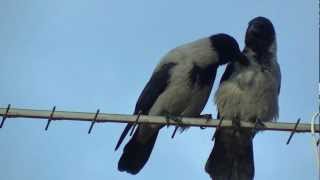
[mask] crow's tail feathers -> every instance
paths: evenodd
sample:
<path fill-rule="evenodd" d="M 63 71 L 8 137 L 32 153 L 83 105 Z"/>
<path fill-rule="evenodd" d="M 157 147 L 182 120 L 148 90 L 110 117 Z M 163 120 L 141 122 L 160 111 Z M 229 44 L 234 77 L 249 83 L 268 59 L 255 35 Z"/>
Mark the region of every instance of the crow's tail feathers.
<path fill-rule="evenodd" d="M 137 135 L 139 130 L 139 127 L 138 127 L 130 141 L 127 143 L 123 151 L 123 153 L 118 163 L 118 170 L 121 171 L 125 171 L 132 174 L 137 174 L 144 166 L 148 160 L 152 151 L 154 145 L 159 132 L 159 130 L 157 130 L 147 142 L 144 142 L 138 141 Z"/>
<path fill-rule="evenodd" d="M 213 180 L 253 180 L 254 174 L 254 167 L 253 148 L 251 135 L 250 131 L 246 130 L 241 130 L 235 131 L 232 129 L 222 129 L 217 132 L 213 149 L 207 161 L 205 168 L 206 171 L 210 176 Z"/>

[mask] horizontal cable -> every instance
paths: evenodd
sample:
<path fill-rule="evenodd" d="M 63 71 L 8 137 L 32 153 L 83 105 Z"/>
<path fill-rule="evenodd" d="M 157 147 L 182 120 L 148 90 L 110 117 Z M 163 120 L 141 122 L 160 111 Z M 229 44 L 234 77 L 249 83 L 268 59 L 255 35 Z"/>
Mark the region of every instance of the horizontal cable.
<path fill-rule="evenodd" d="M 59 111 L 55 111 L 52 115 L 52 111 L 48 110 L 23 109 L 19 108 L 11 108 L 7 112 L 8 108 L 0 108 L 0 116 L 7 118 L 27 118 L 42 119 L 46 120 L 51 118 L 53 120 L 60 120 L 83 121 L 92 121 L 95 117 L 96 112 L 81 112 Z M 217 127 L 220 121 L 216 119 L 197 118 L 183 117 L 178 117 L 179 121 L 171 119 L 168 119 L 168 117 L 162 116 L 158 116 L 140 115 L 139 119 L 138 124 L 146 123 L 153 124 L 176 125 L 181 125 L 201 127 Z M 255 127 L 255 123 L 245 122 L 241 121 L 240 126 L 246 128 L 255 128 L 261 130 L 284 131 L 292 131 L 295 129 L 295 132 L 310 132 L 311 125 L 302 123 L 295 127 L 296 123 L 272 122 L 263 122 L 264 126 Z M 96 123 L 108 122 L 119 123 L 135 123 L 137 116 L 135 115 L 110 114 L 106 113 L 99 113 L 95 120 Z M 221 127 L 232 127 L 232 121 L 226 119 L 221 122 Z M 320 132 L 319 124 L 314 126 L 315 132 Z"/>

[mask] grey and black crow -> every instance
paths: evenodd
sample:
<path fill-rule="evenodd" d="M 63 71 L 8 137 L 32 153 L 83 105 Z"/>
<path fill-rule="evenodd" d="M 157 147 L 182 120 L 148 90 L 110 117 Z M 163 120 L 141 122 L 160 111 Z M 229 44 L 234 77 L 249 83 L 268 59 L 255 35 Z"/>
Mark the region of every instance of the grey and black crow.
<path fill-rule="evenodd" d="M 213 149 L 207 161 L 205 169 L 212 179 L 217 180 L 252 180 L 254 177 L 254 163 L 252 137 L 257 133 L 249 129 L 243 129 L 239 128 L 239 121 L 262 122 L 276 120 L 278 117 L 278 96 L 280 91 L 281 77 L 280 69 L 277 60 L 276 34 L 272 22 L 266 18 L 262 17 L 257 17 L 250 21 L 246 32 L 245 41 L 245 46 L 243 53 L 248 59 L 249 64 L 244 66 L 236 61 L 231 62 L 227 67 L 221 79 L 220 85 L 215 95 L 215 101 L 218 111 L 218 118 L 233 120 L 234 128 L 222 128 L 217 131 Z"/>
<path fill-rule="evenodd" d="M 164 56 L 156 67 L 150 79 L 144 88 L 136 104 L 134 115 L 141 111 L 145 115 L 180 116 L 196 117 L 200 115 L 208 99 L 214 82 L 216 73 L 218 66 L 229 62 L 233 60 L 242 61 L 245 63 L 245 59 L 240 50 L 238 44 L 234 38 L 225 34 L 218 34 L 203 38 L 180 46 L 170 51 Z M 121 157 L 118 163 L 118 170 L 127 172 L 131 174 L 136 174 L 141 170 L 148 160 L 151 153 L 160 129 L 162 125 L 139 125 L 130 141 L 125 146 Z M 116 151 L 132 126 L 129 122 L 125 128 L 120 137 L 117 144 Z"/>

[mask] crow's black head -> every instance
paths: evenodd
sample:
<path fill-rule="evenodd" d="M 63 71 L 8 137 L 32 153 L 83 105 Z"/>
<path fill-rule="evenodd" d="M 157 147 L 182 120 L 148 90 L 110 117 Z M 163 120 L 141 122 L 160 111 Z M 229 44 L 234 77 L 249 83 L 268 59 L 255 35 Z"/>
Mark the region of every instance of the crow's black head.
<path fill-rule="evenodd" d="M 219 57 L 219 64 L 224 64 L 233 61 L 238 61 L 243 64 L 245 64 L 247 63 L 247 59 L 245 57 L 241 52 L 239 46 L 237 42 L 232 36 L 225 34 L 218 34 L 210 36 L 210 40 L 212 45 L 217 52 Z"/>
<path fill-rule="evenodd" d="M 270 20 L 264 17 L 256 17 L 249 22 L 248 27 L 246 33 L 245 42 L 246 46 L 252 49 L 257 52 L 262 53 L 265 51 L 267 51 L 275 40 L 275 31 L 273 25 Z"/>

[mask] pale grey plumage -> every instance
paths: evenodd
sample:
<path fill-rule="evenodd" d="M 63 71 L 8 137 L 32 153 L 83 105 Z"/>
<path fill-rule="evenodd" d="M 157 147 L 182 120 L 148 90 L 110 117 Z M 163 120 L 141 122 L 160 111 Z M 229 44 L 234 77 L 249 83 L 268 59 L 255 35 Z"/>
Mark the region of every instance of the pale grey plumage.
<path fill-rule="evenodd" d="M 218 118 L 228 119 L 232 120 L 236 124 L 240 121 L 249 121 L 253 122 L 260 121 L 269 121 L 276 120 L 279 114 L 278 97 L 280 91 L 281 77 L 280 68 L 277 61 L 277 50 L 275 32 L 272 23 L 267 19 L 263 17 L 257 17 L 250 21 L 246 35 L 245 47 L 243 53 L 247 58 L 249 63 L 245 65 L 234 62 L 228 65 L 225 72 L 222 77 L 221 81 L 214 100 L 217 105 L 218 113 Z M 217 131 L 214 147 L 206 164 L 205 171 L 215 180 L 252 180 L 254 177 L 254 164 L 252 138 L 256 133 L 246 129 L 240 129 L 236 127 L 234 128 L 223 128 Z"/>
<path fill-rule="evenodd" d="M 214 51 L 209 38 L 202 38 L 195 41 L 182 45 L 171 50 L 164 56 L 156 67 L 153 73 L 154 74 L 158 72 L 164 64 L 173 63 L 177 64 L 170 70 L 170 79 L 166 89 L 157 99 L 149 110 L 149 115 L 165 115 L 198 116 L 204 107 L 211 91 L 212 86 L 208 85 L 204 87 L 200 87 L 199 84 L 191 85 L 189 73 L 195 65 L 205 68 L 211 64 L 218 64 L 218 54 Z M 149 125 L 140 125 L 139 133 L 137 133 L 137 139 L 143 143 L 149 139 L 156 131 L 162 127 L 162 125 L 153 124 Z"/>
<path fill-rule="evenodd" d="M 257 118 L 263 121 L 269 121 L 276 120 L 278 117 L 279 106 L 278 108 L 278 94 L 281 82 L 281 77 L 280 68 L 277 61 L 276 47 L 276 43 L 275 41 L 268 50 L 269 57 L 262 57 L 261 59 L 257 60 L 255 52 L 251 48 L 246 47 L 243 52 L 247 57 L 249 61 L 249 66 L 243 67 L 238 67 L 238 69 L 230 79 L 221 83 L 215 95 L 215 102 L 217 105 L 220 116 L 226 119 L 232 119 L 244 121 L 250 121 L 254 122 Z"/>
<path fill-rule="evenodd" d="M 193 116 L 199 116 L 207 101 L 215 79 L 216 71 L 219 65 L 224 64 L 235 59 L 240 62 L 244 58 L 235 39 L 228 35 L 224 34 L 218 34 L 212 36 L 200 39 L 175 48 L 166 54 L 161 60 L 154 71 L 149 81 L 142 92 L 137 102 L 134 114 L 142 110 L 142 114 L 155 115 Z M 133 136 L 125 147 L 122 155 L 118 163 L 118 169 L 133 174 L 137 174 L 143 167 L 148 160 L 151 153 L 161 126 L 162 125 L 139 125 Z M 116 149 L 118 148 L 133 124 L 128 124 L 121 135 L 117 144 Z"/>

